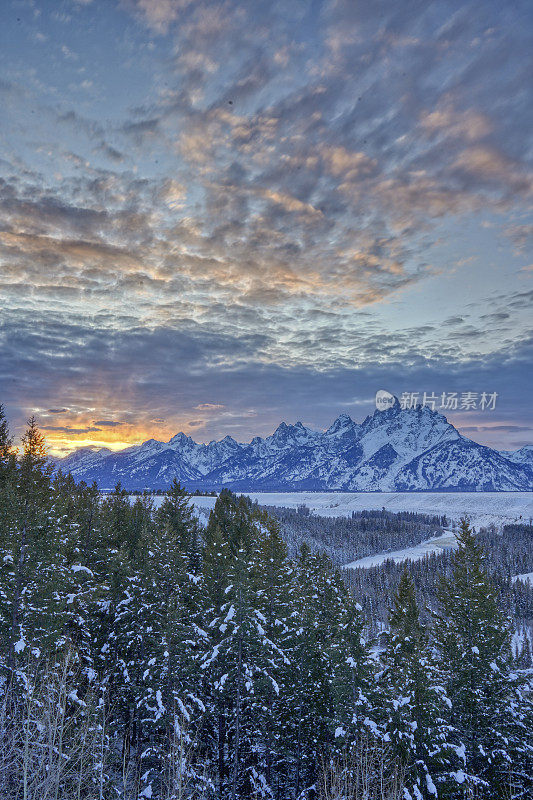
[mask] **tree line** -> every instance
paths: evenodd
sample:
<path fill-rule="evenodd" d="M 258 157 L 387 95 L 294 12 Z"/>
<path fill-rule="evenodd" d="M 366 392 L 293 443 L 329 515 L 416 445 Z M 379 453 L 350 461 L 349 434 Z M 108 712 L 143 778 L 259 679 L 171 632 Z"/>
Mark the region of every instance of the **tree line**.
<path fill-rule="evenodd" d="M 302 505 L 295 509 L 265 505 L 269 513 L 279 521 L 291 557 L 296 555 L 303 542 L 314 552 L 326 552 L 335 565 L 341 565 L 380 552 L 397 550 L 416 545 L 428 538 L 441 534 L 447 523 L 446 517 L 406 512 L 393 513 L 385 510 L 353 511 L 350 516 L 324 517 L 312 513 L 307 506 Z"/>
<path fill-rule="evenodd" d="M 499 607 L 512 619 L 515 631 L 513 646 L 523 668 L 533 667 L 531 644 L 533 640 L 533 584 L 525 580 L 516 580 L 515 576 L 533 572 L 533 525 L 515 523 L 504 526 L 501 532 L 491 527 L 479 531 L 476 535 L 476 540 L 488 555 L 485 565 L 497 594 Z M 354 594 L 362 598 L 363 612 L 370 630 L 375 636 L 386 626 L 391 602 L 406 564 L 387 560 L 380 565 L 364 569 L 349 569 L 344 572 L 344 579 Z M 415 585 L 423 616 L 428 617 L 428 610 L 436 607 L 441 577 L 452 575 L 454 567 L 454 552 L 449 549 L 438 553 L 433 553 L 409 563 L 408 568 Z"/>
<path fill-rule="evenodd" d="M 420 614 L 414 584 L 407 571 L 399 580 L 389 614 L 389 626 L 378 646 L 366 636 L 363 609 L 327 556 L 304 546 L 290 559 L 278 522 L 244 497 L 222 490 L 204 530 L 199 526 L 186 491 L 175 481 L 157 510 L 148 495 L 132 499 L 119 484 L 109 496 L 52 469 L 47 460 L 44 440 L 32 418 L 17 454 L 4 415 L 0 415 L 0 799 L 5 800 L 78 800 L 215 798 L 222 800 L 253 798 L 348 800 L 531 797 L 533 762 L 530 674 L 512 660 L 510 620 L 502 613 L 479 546 L 465 520 L 450 575 L 441 581 L 437 611 L 427 623 Z"/>

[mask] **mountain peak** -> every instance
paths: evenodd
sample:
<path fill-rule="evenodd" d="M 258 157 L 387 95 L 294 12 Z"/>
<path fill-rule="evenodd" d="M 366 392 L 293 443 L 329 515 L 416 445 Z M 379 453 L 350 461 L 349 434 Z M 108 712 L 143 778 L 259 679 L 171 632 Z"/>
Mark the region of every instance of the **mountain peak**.
<path fill-rule="evenodd" d="M 349 423 L 353 422 L 352 418 L 350 416 L 347 412 L 342 412 L 337 418 L 337 422 L 341 421 L 344 423 Z"/>
<path fill-rule="evenodd" d="M 274 432 L 273 437 L 276 439 L 285 439 L 292 436 L 299 434 L 303 427 L 301 424 L 289 425 L 283 421 L 278 426 Z"/>
<path fill-rule="evenodd" d="M 230 436 L 208 445 L 197 444 L 183 432 L 176 434 L 168 443 L 152 440 L 119 453 L 79 451 L 56 464 L 69 468 L 76 480 L 97 481 L 102 488 L 110 488 L 119 480 L 129 488 L 165 488 L 176 478 L 192 489 L 209 489 L 225 486 L 241 491 L 385 491 L 450 489 L 465 490 L 531 490 L 533 483 L 532 449 L 527 447 L 513 454 L 497 452 L 461 436 L 444 415 L 429 407 L 402 409 L 397 398 L 390 406 L 368 416 L 362 424 L 355 423 L 347 412 L 342 412 L 325 432 L 312 431 L 299 422 L 292 425 L 282 422 L 273 434 L 265 438 L 255 437 L 250 444 L 237 442 Z"/>
<path fill-rule="evenodd" d="M 172 437 L 167 444 L 179 445 L 192 442 L 194 443 L 191 437 L 187 435 L 183 432 L 179 432 Z"/>
<path fill-rule="evenodd" d="M 327 430 L 326 435 L 336 434 L 342 431 L 353 428 L 356 424 L 352 419 L 346 412 L 342 412 L 335 420 Z"/>

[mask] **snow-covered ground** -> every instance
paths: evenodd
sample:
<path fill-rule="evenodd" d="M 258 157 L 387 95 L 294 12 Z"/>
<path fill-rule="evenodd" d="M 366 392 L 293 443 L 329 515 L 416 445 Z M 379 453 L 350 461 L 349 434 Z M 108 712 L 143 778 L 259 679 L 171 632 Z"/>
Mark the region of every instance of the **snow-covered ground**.
<path fill-rule="evenodd" d="M 533 572 L 529 572 L 531 573 L 525 573 L 517 575 L 512 578 L 513 583 L 514 582 L 518 580 L 525 583 L 526 582 L 530 583 L 533 587 Z"/>
<path fill-rule="evenodd" d="M 298 492 L 296 493 L 250 493 L 250 497 L 263 505 L 294 507 L 304 504 L 317 514 L 323 516 L 350 516 L 353 511 L 384 509 L 391 512 L 409 511 L 424 514 L 446 515 L 451 521 L 458 521 L 465 513 L 469 516 L 472 524 L 477 528 L 493 523 L 499 526 L 516 521 L 528 523 L 533 516 L 533 492 L 463 493 L 457 492 L 353 493 L 328 493 Z M 213 498 L 195 498 L 195 502 L 202 499 L 213 500 Z"/>
<path fill-rule="evenodd" d="M 491 492 L 487 493 L 433 492 L 414 492 L 326 493 L 304 492 L 276 493 L 252 493 L 248 495 L 262 505 L 282 506 L 296 508 L 303 503 L 315 513 L 322 516 L 350 516 L 353 511 L 384 509 L 391 512 L 410 511 L 423 514 L 445 515 L 452 521 L 458 521 L 464 514 L 468 515 L 473 526 L 477 528 L 493 523 L 499 527 L 512 522 L 529 522 L 533 517 L 533 492 Z M 201 517 L 205 517 L 214 505 L 216 498 L 209 496 L 193 497 L 193 502 Z M 162 502 L 163 497 L 154 497 L 157 506 Z"/>
<path fill-rule="evenodd" d="M 456 544 L 455 536 L 452 531 L 448 531 L 442 535 L 433 537 L 424 541 L 417 545 L 411 547 L 396 551 L 381 553 L 366 557 L 347 564 L 343 565 L 343 569 L 360 568 L 367 568 L 378 566 L 387 560 L 391 559 L 398 563 L 408 560 L 417 560 L 422 558 L 427 555 L 440 552 L 444 549 L 454 548 Z"/>
<path fill-rule="evenodd" d="M 499 527 L 512 522 L 529 522 L 533 516 L 533 492 L 469 493 L 436 493 L 432 492 L 394 493 L 329 493 L 296 492 L 292 493 L 249 493 L 250 497 L 261 505 L 296 508 L 303 504 L 320 517 L 350 516 L 353 511 L 384 509 L 391 512 L 410 511 L 423 514 L 446 516 L 454 524 L 466 513 L 475 528 L 494 524 Z M 378 565 L 389 559 L 399 562 L 419 559 L 430 553 L 436 553 L 455 546 L 455 537 L 450 529 L 442 535 L 429 538 L 417 545 L 397 551 L 380 553 L 346 564 L 344 568 L 362 567 L 367 568 Z M 210 496 L 196 496 L 191 499 L 201 522 L 205 524 L 217 498 Z M 514 579 L 529 580 L 533 585 L 533 573 L 518 576 Z M 162 502 L 164 497 L 156 496 L 153 501 L 157 508 Z"/>

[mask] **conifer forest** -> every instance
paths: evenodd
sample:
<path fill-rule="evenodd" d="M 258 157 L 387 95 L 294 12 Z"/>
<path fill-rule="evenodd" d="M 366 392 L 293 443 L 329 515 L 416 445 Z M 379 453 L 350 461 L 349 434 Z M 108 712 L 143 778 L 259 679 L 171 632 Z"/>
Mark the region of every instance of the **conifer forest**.
<path fill-rule="evenodd" d="M 274 798 L 278 800 L 416 800 L 434 798 L 496 800 L 533 797 L 533 704 L 531 650 L 511 648 L 517 622 L 531 617 L 531 606 L 512 602 L 487 567 L 485 552 L 491 545 L 489 532 L 479 539 L 464 519 L 457 532 L 458 547 L 445 563 L 403 568 L 368 571 L 365 580 L 347 579 L 316 543 L 316 518 L 310 526 L 314 548 L 303 539 L 296 549 L 293 524 L 290 557 L 284 535 L 287 511 L 274 517 L 245 497 L 221 490 L 205 527 L 199 525 L 186 490 L 175 481 L 156 510 L 151 495 L 130 496 L 119 484 L 108 496 L 53 469 L 35 421 L 31 419 L 19 452 L 13 448 L 6 419 L 2 416 L 0 431 L 0 793 L 1 800 L 142 800 Z M 395 521 L 388 515 L 385 527 L 411 537 L 416 521 L 407 515 Z M 390 593 L 390 601 L 379 625 L 376 608 Z M 519 534 L 531 542 L 531 529 L 524 525 Z"/>

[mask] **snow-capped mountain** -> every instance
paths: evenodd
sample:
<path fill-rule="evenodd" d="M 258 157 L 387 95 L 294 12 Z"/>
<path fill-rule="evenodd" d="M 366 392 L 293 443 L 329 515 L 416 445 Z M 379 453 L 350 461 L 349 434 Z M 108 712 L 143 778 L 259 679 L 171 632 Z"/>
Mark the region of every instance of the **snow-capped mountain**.
<path fill-rule="evenodd" d="M 501 455 L 505 457 L 514 463 L 518 464 L 527 465 L 533 468 L 533 445 L 527 445 L 516 451 L 501 451 Z"/>
<path fill-rule="evenodd" d="M 346 414 L 341 414 L 326 431 L 313 431 L 298 422 L 292 426 L 282 422 L 273 434 L 265 438 L 256 437 L 249 443 L 239 443 L 229 436 L 206 444 L 200 444 L 181 432 L 165 443 L 150 439 L 142 444 L 114 453 L 104 448 L 98 452 L 85 448 L 55 462 L 65 471 L 70 471 L 77 480 L 96 481 L 102 489 L 110 489 L 118 482 L 130 489 L 165 488 L 175 477 L 191 489 L 215 489 L 225 486 L 242 491 L 288 491 L 309 490 L 384 491 L 458 490 L 469 491 L 521 491 L 533 489 L 533 465 L 530 448 L 524 448 L 514 453 L 500 452 L 463 437 L 443 416 L 429 408 L 402 409 L 397 401 L 392 407 L 382 411 L 377 410 L 359 425 Z"/>

